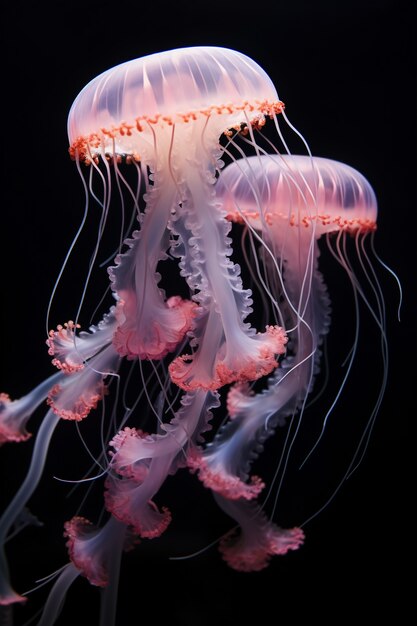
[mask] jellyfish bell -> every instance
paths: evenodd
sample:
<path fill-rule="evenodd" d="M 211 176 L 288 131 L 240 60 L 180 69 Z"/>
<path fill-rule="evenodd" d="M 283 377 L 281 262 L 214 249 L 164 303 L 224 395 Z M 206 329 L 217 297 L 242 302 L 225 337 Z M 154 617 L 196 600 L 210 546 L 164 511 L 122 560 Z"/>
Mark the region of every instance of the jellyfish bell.
<path fill-rule="evenodd" d="M 248 157 L 225 169 L 217 185 L 217 193 L 221 197 L 230 220 L 242 223 L 246 222 L 256 230 L 261 231 L 277 223 L 277 233 L 288 226 L 297 229 L 315 225 L 315 235 L 317 239 L 324 234 L 342 230 L 346 232 L 369 232 L 376 229 L 377 215 L 377 203 L 374 191 L 370 184 L 362 174 L 349 165 L 330 159 L 300 155 L 274 155 L 270 154 L 259 157 Z"/>
<path fill-rule="evenodd" d="M 140 155 L 141 159 L 152 161 L 155 157 L 154 134 L 163 135 L 163 131 L 172 134 L 172 126 L 179 124 L 175 131 L 180 135 L 194 133 L 196 126 L 207 127 L 205 132 L 212 131 L 217 137 L 227 129 L 246 122 L 263 120 L 264 116 L 281 110 L 283 105 L 279 100 L 275 87 L 263 69 L 251 59 L 242 53 L 229 49 L 217 47 L 188 47 L 153 54 L 118 65 L 95 78 L 82 90 L 72 105 L 68 120 L 68 132 L 71 155 L 84 159 L 105 153 L 113 154 Z"/>

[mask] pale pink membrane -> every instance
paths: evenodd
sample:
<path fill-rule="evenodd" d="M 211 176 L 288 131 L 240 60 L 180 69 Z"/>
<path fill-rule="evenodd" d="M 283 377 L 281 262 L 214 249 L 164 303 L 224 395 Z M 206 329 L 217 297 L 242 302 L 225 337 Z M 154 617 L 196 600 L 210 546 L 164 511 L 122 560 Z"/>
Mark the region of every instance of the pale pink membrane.
<path fill-rule="evenodd" d="M 301 528 L 282 529 L 268 520 L 260 507 L 255 503 L 243 500 L 239 501 L 226 500 L 216 494 L 216 500 L 224 511 L 239 523 L 240 531 L 232 531 L 222 538 L 219 547 L 222 556 L 229 566 L 236 570 L 246 572 L 259 571 L 267 567 L 272 557 L 276 555 L 284 555 L 291 551 L 296 550 L 303 544 L 304 534 Z"/>
<path fill-rule="evenodd" d="M 70 112 L 68 127 L 72 156 L 90 161 L 104 154 L 125 154 L 141 160 L 142 168 L 149 167 L 151 182 L 144 197 L 146 208 L 139 220 L 140 228 L 127 243 L 130 249 L 119 256 L 110 272 L 114 289 L 124 303 L 126 319 L 115 334 L 114 345 L 119 353 L 130 358 L 160 358 L 180 344 L 190 328 L 199 346 L 196 355 L 175 360 L 170 369 L 171 379 L 185 390 L 214 389 L 236 380 L 252 380 L 265 375 L 277 366 L 276 356 L 284 351 L 284 337 L 279 328 L 268 328 L 265 334 L 256 333 L 244 320 L 250 311 L 250 293 L 243 290 L 238 267 L 230 261 L 231 250 L 225 214 L 214 200 L 213 185 L 220 152 L 219 136 L 229 128 L 240 128 L 241 124 L 263 124 L 266 115 L 273 116 L 282 109 L 275 88 L 264 71 L 245 55 L 224 48 L 205 47 L 181 49 L 149 56 L 116 67 L 93 80 L 78 96 Z M 181 270 L 199 306 L 199 318 L 191 328 L 193 317 L 189 305 L 169 307 L 159 286 L 158 264 L 166 259 L 167 251 L 173 244 L 180 261 Z"/>
<path fill-rule="evenodd" d="M 81 421 L 89 414 L 91 410 L 96 408 L 98 403 L 103 397 L 106 391 L 104 380 L 116 372 L 119 364 L 119 356 L 111 345 L 92 358 L 84 369 L 67 376 L 49 392 L 47 402 L 54 412 L 63 419 Z"/>
<path fill-rule="evenodd" d="M 159 536 L 167 527 L 171 519 L 171 514 L 165 507 L 160 512 L 152 499 L 168 475 L 174 473 L 180 465 L 184 465 L 189 445 L 194 445 L 207 427 L 211 414 L 211 409 L 218 406 L 217 395 L 199 390 L 183 397 L 180 408 L 170 423 L 161 425 L 161 433 L 154 435 L 147 435 L 135 429 L 127 428 L 122 431 L 112 440 L 111 444 L 115 451 L 111 457 L 110 468 L 124 478 L 109 475 L 106 484 L 106 507 L 116 518 L 132 527 L 141 537 L 152 538 Z"/>
<path fill-rule="evenodd" d="M 7 393 L 0 393 L 0 446 L 6 442 L 18 442 L 27 440 L 31 435 L 26 429 L 26 425 L 29 419 L 34 412 L 46 399 L 51 390 L 63 379 L 63 374 L 56 373 L 41 383 L 26 395 L 16 400 L 11 400 Z"/>
<path fill-rule="evenodd" d="M 234 500 L 242 498 L 249 500 L 257 497 L 265 485 L 258 476 L 252 476 L 248 482 L 244 482 L 237 474 L 232 459 L 232 467 L 228 467 L 226 454 L 222 457 L 222 449 L 220 445 L 215 448 L 210 445 L 204 452 L 196 450 L 191 453 L 188 458 L 188 465 L 192 472 L 197 472 L 200 479 L 206 487 L 211 489 L 226 498 Z"/>
<path fill-rule="evenodd" d="M 159 360 L 175 349 L 190 329 L 195 308 L 195 304 L 178 296 L 169 298 L 166 302 L 161 298 L 156 296 L 154 302 L 152 302 L 154 294 L 150 288 L 146 295 L 146 315 L 137 315 L 137 296 L 134 290 L 128 291 L 120 290 L 119 295 L 122 299 L 124 313 L 126 320 L 117 330 L 113 339 L 113 344 L 119 354 L 130 359 L 141 358 L 139 359 Z M 139 332 L 143 325 L 144 331 Z"/>
<path fill-rule="evenodd" d="M 111 517 L 101 529 L 97 528 L 86 519 L 77 515 L 65 524 L 65 536 L 68 537 L 67 545 L 71 561 L 60 572 L 47 598 L 38 626 L 49 626 L 55 622 L 59 615 L 67 593 L 74 581 L 80 574 L 86 577 L 91 584 L 101 587 L 101 609 L 103 617 L 109 624 L 113 624 L 116 618 L 117 596 L 122 551 L 130 550 L 139 541 L 126 526 Z"/>
<path fill-rule="evenodd" d="M 55 356 L 53 363 L 67 375 L 50 390 L 47 401 L 53 411 L 63 419 L 79 421 L 83 419 L 95 408 L 105 392 L 104 380 L 118 370 L 120 358 L 113 346 L 112 339 L 118 323 L 124 319 L 119 302 L 103 319 L 97 326 L 91 326 L 88 332 L 82 332 L 76 336 L 76 326 L 71 321 L 64 326 L 59 326 L 57 331 L 50 331 L 47 343 L 49 347 L 49 353 Z"/>
<path fill-rule="evenodd" d="M 65 373 L 70 374 L 83 369 L 85 362 L 109 345 L 112 341 L 117 326 L 124 321 L 124 317 L 120 301 L 116 306 L 111 307 L 110 310 L 97 325 L 90 326 L 88 332 L 84 331 L 76 333 L 80 326 L 71 321 L 57 327 L 57 330 L 51 330 L 46 342 L 49 348 L 48 353 L 53 357 L 52 364 Z"/>
<path fill-rule="evenodd" d="M 91 410 L 96 408 L 106 390 L 104 380 L 113 374 L 118 370 L 120 359 L 111 342 L 118 323 L 124 318 L 119 303 L 116 307 L 112 307 L 109 312 L 97 326 L 90 326 L 89 332 L 81 332 L 79 336 L 75 334 L 76 326 L 71 322 L 63 326 L 58 327 L 58 332 L 50 331 L 47 343 L 49 347 L 49 354 L 57 355 L 53 361 L 58 368 L 65 372 L 66 376 L 50 390 L 47 401 L 52 410 L 63 419 L 79 421 L 87 417 Z"/>
<path fill-rule="evenodd" d="M 177 464 L 185 466 L 189 448 L 193 449 L 200 440 L 204 432 L 210 428 L 209 423 L 212 415 L 211 410 L 219 406 L 218 393 L 197 390 L 183 395 L 181 399 L 181 405 L 174 417 L 169 423 L 161 423 L 158 434 L 149 435 L 138 429 L 126 427 L 115 436 L 110 443 L 115 452 L 111 452 L 111 468 L 121 475 L 133 478 L 140 483 L 146 475 L 150 460 L 168 456 Z"/>
<path fill-rule="evenodd" d="M 132 527 L 135 533 L 144 538 L 150 539 L 160 536 L 167 528 L 171 520 L 171 514 L 167 507 L 158 508 L 151 498 L 164 482 L 169 471 L 169 463 L 165 464 L 161 461 L 156 464 L 150 464 L 149 472 L 150 480 L 145 480 L 139 485 L 135 480 L 127 478 L 121 479 L 109 476 L 106 481 L 105 501 L 106 507 L 116 519 Z"/>
<path fill-rule="evenodd" d="M 108 584 L 111 573 L 111 568 L 113 561 L 118 556 L 113 552 L 116 548 L 114 538 L 122 536 L 122 545 L 125 550 L 132 549 L 134 542 L 131 533 L 126 534 L 126 526 L 111 517 L 102 528 L 96 528 L 87 518 L 76 516 L 64 524 L 65 531 L 64 536 L 68 538 L 67 547 L 71 561 L 77 569 L 92 585 L 104 587 Z"/>

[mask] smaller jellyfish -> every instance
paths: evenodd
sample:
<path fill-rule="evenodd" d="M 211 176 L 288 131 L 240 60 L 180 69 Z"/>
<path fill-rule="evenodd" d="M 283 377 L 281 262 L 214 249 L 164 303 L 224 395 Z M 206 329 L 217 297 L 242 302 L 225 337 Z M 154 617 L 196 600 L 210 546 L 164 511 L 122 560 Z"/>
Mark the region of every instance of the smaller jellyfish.
<path fill-rule="evenodd" d="M 190 463 L 205 484 L 216 492 L 216 500 L 226 513 L 236 520 L 241 529 L 240 536 L 235 530 L 223 539 L 220 546 L 223 556 L 233 568 L 245 571 L 262 569 L 273 555 L 298 546 L 304 538 L 300 528 L 282 532 L 276 537 L 260 506 L 251 501 L 263 487 L 258 476 L 247 482 L 252 464 L 262 451 L 265 440 L 273 434 L 277 426 L 281 426 L 298 414 L 300 420 L 320 366 L 323 341 L 329 330 L 331 321 L 330 300 L 319 265 L 319 239 L 325 237 L 335 259 L 345 271 L 350 281 L 358 315 L 358 300 L 362 299 L 367 308 L 370 304 L 347 251 L 346 237 L 354 238 L 356 255 L 363 274 L 362 279 L 376 298 L 376 304 L 371 313 L 381 334 L 382 361 L 384 370 L 378 395 L 368 421 L 364 428 L 363 440 L 354 454 L 345 476 L 351 472 L 363 452 L 364 441 L 369 435 L 384 392 L 387 370 L 387 348 L 383 314 L 384 304 L 373 267 L 365 247 L 366 239 L 376 230 L 377 204 L 373 189 L 363 175 L 348 165 L 328 159 L 306 156 L 269 154 L 250 157 L 231 164 L 223 170 L 216 187 L 217 198 L 221 199 L 229 220 L 242 225 L 249 235 L 252 248 L 258 245 L 255 282 L 266 287 L 271 296 L 269 303 L 270 315 L 284 315 L 283 324 L 287 331 L 288 341 L 286 354 L 262 391 L 255 393 L 252 384 L 236 384 L 228 391 L 227 406 L 229 419 L 216 435 L 213 441 Z M 324 419 L 323 428 L 342 391 L 354 361 L 359 339 L 359 318 L 352 320 L 353 344 L 345 377 L 335 394 L 336 399 Z M 277 468 L 283 473 L 298 429 L 295 425 L 291 441 Z M 244 486 L 237 494 L 235 485 L 237 480 Z"/>

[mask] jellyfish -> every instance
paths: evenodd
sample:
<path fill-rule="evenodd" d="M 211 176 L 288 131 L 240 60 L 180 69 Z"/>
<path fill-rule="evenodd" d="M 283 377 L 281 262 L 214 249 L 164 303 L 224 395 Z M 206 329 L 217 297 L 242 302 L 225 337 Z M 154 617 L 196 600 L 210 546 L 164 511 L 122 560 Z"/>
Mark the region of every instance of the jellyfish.
<path fill-rule="evenodd" d="M 345 478 L 352 472 L 363 451 L 362 446 L 369 435 L 385 389 L 387 370 L 387 349 L 383 298 L 370 256 L 373 246 L 367 253 L 366 242 L 376 230 L 377 204 L 374 191 L 363 175 L 350 166 L 333 160 L 310 156 L 270 154 L 250 157 L 231 164 L 223 170 L 216 187 L 217 196 L 221 198 L 229 219 L 245 228 L 260 249 L 262 262 L 257 279 L 265 284 L 274 296 L 269 307 L 278 308 L 278 296 L 284 297 L 285 307 L 281 306 L 288 338 L 286 354 L 262 391 L 256 394 L 249 383 L 235 383 L 228 392 L 227 407 L 229 418 L 210 444 L 188 461 L 205 485 L 214 491 L 217 502 L 241 527 L 240 535 L 236 528 L 221 540 L 220 549 L 226 561 L 235 569 L 246 571 L 261 569 L 287 544 L 303 542 L 301 529 L 288 530 L 277 539 L 275 527 L 266 519 L 261 507 L 253 501 L 263 488 L 258 477 L 248 483 L 251 466 L 262 451 L 266 439 L 297 414 L 300 421 L 321 365 L 323 343 L 331 325 L 331 305 L 324 278 L 319 268 L 319 239 L 326 239 L 334 257 L 346 273 L 351 284 L 357 318 L 352 320 L 353 343 L 344 378 L 338 387 L 335 399 L 323 420 L 323 430 L 348 378 L 354 363 L 359 339 L 359 299 L 369 309 L 380 334 L 383 371 L 379 392 L 358 446 L 346 471 Z M 347 238 L 355 240 L 355 251 L 362 274 L 362 282 L 347 251 Z M 374 294 L 376 304 L 372 308 L 366 286 Z M 281 457 L 280 466 L 285 468 L 289 452 Z M 294 427 L 293 443 L 300 424 Z"/>
<path fill-rule="evenodd" d="M 47 332 L 46 344 L 56 372 L 25 397 L 12 401 L 5 393 L 0 396 L 0 434 L 4 443 L 25 445 L 30 417 L 44 402 L 48 408 L 35 436 L 31 462 L 23 483 L 0 520 L 0 546 L 4 544 L 42 476 L 52 438 L 61 421 L 96 423 L 99 452 L 89 471 L 78 482 L 102 488 L 102 507 L 93 521 L 77 510 L 63 530 L 70 561 L 49 579 L 54 582 L 38 624 L 51 626 L 59 615 L 67 590 L 79 575 L 102 589 L 100 626 L 116 623 L 118 574 L 123 552 L 167 532 L 174 512 L 159 503 L 158 493 L 168 477 L 188 468 L 211 491 L 221 508 L 241 526 L 221 538 L 219 550 L 230 567 L 247 572 L 265 568 L 273 556 L 297 550 L 305 540 L 302 528 L 282 528 L 269 518 L 260 499 L 266 483 L 251 471 L 254 460 L 276 428 L 303 411 L 320 364 L 321 345 L 330 325 L 330 302 L 317 264 L 319 236 L 337 231 L 336 258 L 348 274 L 357 297 L 363 293 L 343 249 L 343 236 L 356 233 L 359 249 L 367 233 L 375 229 L 376 199 L 367 181 L 350 167 L 314 157 L 290 157 L 284 131 L 295 135 L 309 152 L 305 141 L 289 121 L 272 81 L 257 63 L 238 51 L 215 47 L 191 47 L 157 53 L 118 65 L 92 80 L 75 99 L 68 117 L 69 152 L 81 177 L 85 195 L 85 216 L 93 209 L 98 213 L 97 239 L 87 269 L 82 295 L 72 319 Z M 98 302 L 99 321 L 82 331 L 83 314 L 97 272 L 107 264 L 110 288 Z M 4 548 L 0 550 L 0 604 L 23 603 L 27 597 L 12 590 Z M 244 268 L 233 258 L 241 240 L 233 237 L 240 224 L 248 234 L 252 256 L 243 253 Z M 59 274 L 66 271 L 84 224 L 84 218 Z M 59 278 L 48 307 L 48 320 L 59 292 Z M 366 273 L 382 306 L 371 268 Z M 111 215 L 119 214 L 119 227 L 114 231 Z M 114 241 L 109 254 L 107 236 Z M 363 251 L 361 259 L 367 266 L 368 258 Z M 248 277 L 252 288 L 243 285 Z"/>

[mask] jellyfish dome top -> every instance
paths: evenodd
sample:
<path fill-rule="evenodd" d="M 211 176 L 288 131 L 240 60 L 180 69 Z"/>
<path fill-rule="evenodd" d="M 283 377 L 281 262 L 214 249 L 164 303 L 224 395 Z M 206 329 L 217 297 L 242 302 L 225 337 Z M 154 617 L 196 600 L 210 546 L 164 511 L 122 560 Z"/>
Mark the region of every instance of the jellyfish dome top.
<path fill-rule="evenodd" d="M 217 138 L 227 129 L 249 122 L 263 122 L 264 116 L 280 112 L 283 106 L 269 77 L 253 60 L 243 54 L 230 49 L 215 47 L 191 47 L 157 53 L 124 63 L 105 72 L 90 82 L 81 92 L 74 102 L 69 114 L 68 127 L 71 154 L 85 160 L 103 152 L 131 155 L 152 161 L 155 157 L 154 134 L 162 135 L 164 130 L 171 138 L 173 125 L 177 125 L 176 132 L 179 136 L 203 131 Z"/>
<path fill-rule="evenodd" d="M 278 230 L 285 230 L 285 225 L 297 227 L 315 224 L 317 238 L 327 232 L 342 230 L 352 232 L 358 231 L 369 232 L 376 229 L 377 213 L 377 202 L 374 190 L 362 174 L 349 165 L 329 159 L 299 155 L 268 155 L 261 157 L 251 157 L 227 168 L 218 183 L 217 192 L 222 198 L 230 220 L 243 223 L 247 219 L 258 231 L 278 221 Z"/>
<path fill-rule="evenodd" d="M 218 546 L 228 565 L 240 571 L 258 571 L 267 566 L 271 558 L 298 549 L 305 539 L 302 528 L 280 529 L 257 500 L 266 483 L 251 468 L 276 428 L 303 411 L 320 364 L 321 344 L 330 326 L 330 302 L 317 262 L 317 239 L 332 232 L 362 234 L 375 230 L 377 210 L 374 193 L 363 176 L 345 164 L 309 156 L 290 156 L 278 117 L 289 122 L 271 79 L 252 59 L 231 49 L 198 46 L 158 53 L 118 65 L 92 80 L 75 99 L 68 118 L 69 151 L 81 177 L 86 195 L 86 212 L 98 207 L 99 223 L 97 241 L 87 269 L 82 298 L 73 319 L 49 331 L 46 342 L 56 372 L 21 399 L 11 400 L 7 394 L 0 394 L 0 443 L 25 441 L 31 436 L 25 427 L 36 409 L 45 403 L 48 410 L 37 431 L 27 476 L 0 520 L 0 543 L 2 547 L 41 479 L 53 433 L 61 420 L 81 422 L 100 406 L 96 461 L 81 482 L 99 489 L 103 505 L 94 521 L 85 518 L 81 507 L 64 527 L 70 562 L 58 572 L 38 625 L 51 626 L 57 619 L 66 591 L 80 574 L 102 590 L 100 626 L 115 624 L 118 577 L 122 551 L 133 548 L 140 539 L 155 539 L 169 527 L 172 512 L 154 501 L 167 477 L 186 467 L 212 492 L 217 503 L 240 527 L 223 537 Z M 80 331 L 84 306 L 108 224 L 109 213 L 117 207 L 122 215 L 109 274 L 113 300 L 100 322 Z M 4 549 L 0 549 L 0 604 L 23 603 L 26 599 L 11 588 Z M 250 251 L 243 250 L 244 272 L 233 256 L 241 236 L 239 224 L 245 229 Z M 363 293 L 341 247 L 337 246 L 336 258 L 346 269 L 356 294 Z M 281 148 L 264 135 L 263 127 L 270 120 Z M 81 226 L 59 275 L 65 270 L 81 230 Z M 176 279 L 164 280 L 169 265 Z M 244 280 L 251 280 L 252 289 L 244 288 Z M 59 279 L 52 296 L 59 294 Z"/>

